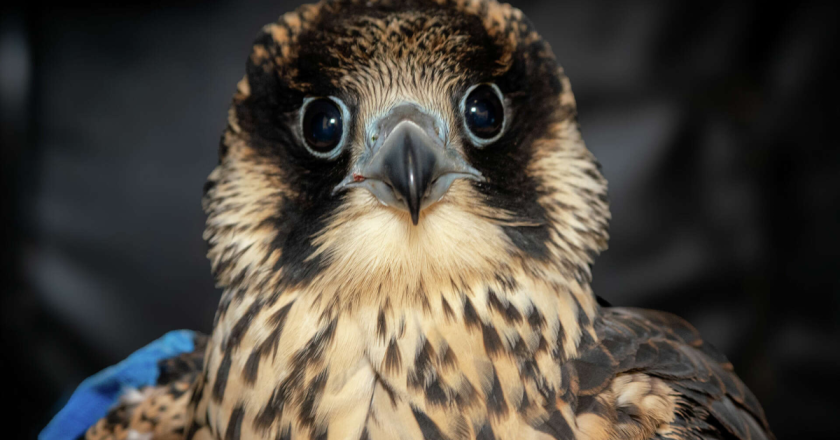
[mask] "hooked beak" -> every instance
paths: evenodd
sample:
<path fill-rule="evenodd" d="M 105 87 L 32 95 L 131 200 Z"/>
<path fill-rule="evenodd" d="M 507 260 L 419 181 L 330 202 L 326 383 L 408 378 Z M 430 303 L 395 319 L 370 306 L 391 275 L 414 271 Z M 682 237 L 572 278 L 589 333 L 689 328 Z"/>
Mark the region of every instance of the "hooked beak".
<path fill-rule="evenodd" d="M 396 107 L 378 122 L 377 129 L 378 135 L 373 145 L 368 147 L 360 157 L 352 172 L 336 187 L 334 191 L 354 187 L 366 188 L 383 204 L 408 211 L 414 225 L 418 225 L 420 212 L 441 199 L 455 180 L 460 178 L 482 180 L 481 173 L 469 166 L 459 153 L 446 147 L 442 122 L 423 112 L 415 104 L 403 104 Z"/>

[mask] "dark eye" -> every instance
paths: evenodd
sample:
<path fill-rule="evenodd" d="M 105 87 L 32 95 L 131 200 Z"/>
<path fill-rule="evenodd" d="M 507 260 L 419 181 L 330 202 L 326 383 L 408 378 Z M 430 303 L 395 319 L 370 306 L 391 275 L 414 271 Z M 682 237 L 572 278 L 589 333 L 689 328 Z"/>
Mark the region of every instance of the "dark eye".
<path fill-rule="evenodd" d="M 322 154 L 327 154 L 333 151 L 340 143 L 343 135 L 343 129 L 342 110 L 330 99 L 324 98 L 321 98 L 310 101 L 306 106 L 302 120 L 302 129 L 304 138 L 308 145 L 315 153 Z"/>
<path fill-rule="evenodd" d="M 464 102 L 464 116 L 466 125 L 472 134 L 481 140 L 487 141 L 492 139 L 499 135 L 503 127 L 504 117 L 504 108 L 497 91 L 494 87 L 484 84 L 476 87 L 469 92 Z"/>

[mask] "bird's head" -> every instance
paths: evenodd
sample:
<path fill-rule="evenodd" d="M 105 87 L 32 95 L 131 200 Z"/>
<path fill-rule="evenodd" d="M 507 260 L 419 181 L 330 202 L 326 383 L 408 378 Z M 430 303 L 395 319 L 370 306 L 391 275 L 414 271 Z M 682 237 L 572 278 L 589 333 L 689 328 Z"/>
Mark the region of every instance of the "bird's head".
<path fill-rule="evenodd" d="M 377 295 L 412 299 L 437 286 L 466 286 L 484 279 L 506 280 L 524 272 L 538 277 L 553 272 L 584 283 L 594 256 L 606 247 L 608 215 L 605 182 L 580 137 L 573 94 L 549 47 L 519 10 L 493 1 L 476 0 L 338 1 L 304 6 L 265 27 L 255 43 L 229 113 L 229 123 L 221 144 L 219 166 L 210 176 L 203 205 L 209 216 L 206 237 L 218 283 L 228 288 L 258 287 L 264 289 L 310 288 L 318 292 L 341 292 L 349 298 Z"/>

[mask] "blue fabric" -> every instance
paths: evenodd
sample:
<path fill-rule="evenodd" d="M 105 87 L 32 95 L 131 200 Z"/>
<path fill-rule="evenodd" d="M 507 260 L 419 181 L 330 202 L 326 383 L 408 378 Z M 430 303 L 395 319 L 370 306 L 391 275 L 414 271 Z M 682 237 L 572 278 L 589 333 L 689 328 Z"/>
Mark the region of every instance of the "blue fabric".
<path fill-rule="evenodd" d="M 127 388 L 135 388 L 155 384 L 159 376 L 158 361 L 176 356 L 182 353 L 194 351 L 194 332 L 187 330 L 178 330 L 169 332 L 157 340 L 138 350 L 121 362 L 105 369 L 83 381 L 74 392 L 67 403 L 40 433 L 39 440 L 53 440 L 76 439 L 85 433 L 87 429 L 107 414 L 108 409 L 116 403 L 123 390 Z"/>

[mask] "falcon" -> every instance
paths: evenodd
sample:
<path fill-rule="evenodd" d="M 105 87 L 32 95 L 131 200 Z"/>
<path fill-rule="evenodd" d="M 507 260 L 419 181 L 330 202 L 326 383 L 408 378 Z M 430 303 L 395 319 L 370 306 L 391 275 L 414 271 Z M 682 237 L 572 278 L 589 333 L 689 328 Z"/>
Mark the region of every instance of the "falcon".
<path fill-rule="evenodd" d="M 219 162 L 205 186 L 203 206 L 208 217 L 204 234 L 214 277 L 223 291 L 211 335 L 197 344 L 200 349 L 171 360 L 158 385 L 133 392 L 87 433 L 87 438 L 232 439 L 774 439 L 759 403 L 733 371 L 733 366 L 686 322 L 670 313 L 602 305 L 591 289 L 591 264 L 607 246 L 609 213 L 606 182 L 581 137 L 571 85 L 547 44 L 518 9 L 489 0 L 338 0 L 303 6 L 262 29 L 248 58 L 245 77 L 238 83 L 219 150 Z"/>

